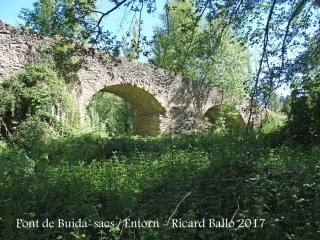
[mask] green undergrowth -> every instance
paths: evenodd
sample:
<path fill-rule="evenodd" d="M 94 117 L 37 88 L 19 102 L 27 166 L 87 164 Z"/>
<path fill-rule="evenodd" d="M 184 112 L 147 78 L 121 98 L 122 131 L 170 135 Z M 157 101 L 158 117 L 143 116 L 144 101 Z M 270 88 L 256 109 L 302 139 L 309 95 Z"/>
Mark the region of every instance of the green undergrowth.
<path fill-rule="evenodd" d="M 32 151 L 9 147 L 1 140 L 0 147 L 0 239 L 171 239 L 317 239 L 320 235 L 319 209 L 320 205 L 319 193 L 320 187 L 320 166 L 319 162 L 320 150 L 318 146 L 311 147 L 308 151 L 285 144 L 276 148 L 270 148 L 260 136 L 252 136 L 244 140 L 241 134 L 228 133 L 224 134 L 194 133 L 175 136 L 166 136 L 155 138 L 124 137 L 108 138 L 93 134 L 58 139 L 43 146 L 42 150 Z M 114 221 L 114 226 L 94 227 L 58 227 L 59 218 L 75 222 L 79 220 L 88 223 Z M 127 218 L 133 221 L 158 221 L 160 228 L 124 228 L 120 221 Z M 17 219 L 43 222 L 47 219 L 56 222 L 51 228 L 17 228 Z M 205 227 L 173 228 L 172 219 L 192 222 L 205 220 Z M 219 227 L 209 227 L 209 219 L 222 222 L 233 218 L 236 224 L 235 228 Z M 247 226 L 239 227 L 243 218 Z"/>
<path fill-rule="evenodd" d="M 267 109 L 266 118 L 265 118 L 263 126 L 261 130 L 262 130 L 262 132 L 266 134 L 274 132 L 275 130 L 281 128 L 285 123 L 287 119 L 287 116 L 280 113 L 275 112 Z"/>

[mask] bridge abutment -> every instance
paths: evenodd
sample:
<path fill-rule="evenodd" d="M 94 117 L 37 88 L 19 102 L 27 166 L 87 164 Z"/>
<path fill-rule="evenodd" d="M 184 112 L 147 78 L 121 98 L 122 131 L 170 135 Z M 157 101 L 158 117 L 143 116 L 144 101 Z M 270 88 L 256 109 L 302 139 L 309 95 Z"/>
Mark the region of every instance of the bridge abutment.
<path fill-rule="evenodd" d="M 160 134 L 160 121 L 158 116 L 156 115 L 151 115 L 145 116 L 141 115 L 137 115 L 134 117 L 133 128 L 133 133 L 134 135 L 147 136 L 156 136 Z"/>

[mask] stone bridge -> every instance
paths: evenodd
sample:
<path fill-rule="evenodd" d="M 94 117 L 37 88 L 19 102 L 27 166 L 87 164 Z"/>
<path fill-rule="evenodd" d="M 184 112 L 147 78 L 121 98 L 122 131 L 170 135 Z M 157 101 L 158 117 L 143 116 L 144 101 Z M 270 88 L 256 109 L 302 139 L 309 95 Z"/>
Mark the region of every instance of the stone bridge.
<path fill-rule="evenodd" d="M 196 129 L 200 126 L 207 126 L 209 122 L 203 121 L 206 115 L 213 123 L 220 108 L 219 103 L 222 97 L 216 88 L 196 81 L 192 81 L 151 65 L 120 57 L 111 58 L 110 53 L 95 48 L 95 54 L 86 56 L 86 67 L 78 71 L 78 81 L 73 90 L 73 94 L 78 103 L 82 122 L 85 115 L 85 107 L 89 102 L 93 95 L 100 91 L 112 93 L 122 98 L 130 104 L 135 111 L 134 128 L 134 134 L 143 135 L 155 135 L 167 132 L 178 132 Z M 42 37 L 20 29 L 12 27 L 7 23 L 0 21 L 0 83 L 21 69 L 27 64 L 37 59 L 37 49 L 41 46 L 43 48 L 52 46 L 52 39 Z M 249 100 L 236 107 L 239 115 L 229 120 L 239 127 L 245 126 L 249 117 Z M 258 126 L 265 113 L 260 109 L 253 112 L 251 125 Z"/>

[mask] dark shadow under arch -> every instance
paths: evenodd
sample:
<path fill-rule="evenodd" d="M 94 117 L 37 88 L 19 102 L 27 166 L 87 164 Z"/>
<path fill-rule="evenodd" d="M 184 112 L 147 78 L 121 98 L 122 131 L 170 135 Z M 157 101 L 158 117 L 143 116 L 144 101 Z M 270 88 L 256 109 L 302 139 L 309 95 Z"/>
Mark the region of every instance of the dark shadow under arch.
<path fill-rule="evenodd" d="M 226 127 L 233 130 L 238 130 L 245 129 L 246 125 L 244 120 L 240 113 L 235 113 L 237 114 L 226 115 L 222 115 L 222 116 L 225 120 Z M 219 117 L 221 117 L 221 106 L 219 105 L 215 105 L 207 110 L 204 115 L 204 117 L 208 119 L 208 121 L 212 123 L 213 124 L 215 124 Z"/>
<path fill-rule="evenodd" d="M 111 93 L 118 96 L 122 98 L 131 105 L 136 114 L 134 118 L 133 127 L 133 134 L 143 136 L 156 136 L 160 134 L 160 121 L 159 116 L 164 114 L 165 112 L 164 108 L 161 105 L 150 93 L 138 87 L 127 84 L 118 84 L 116 85 L 112 85 L 104 88 L 100 92 L 106 92 Z"/>

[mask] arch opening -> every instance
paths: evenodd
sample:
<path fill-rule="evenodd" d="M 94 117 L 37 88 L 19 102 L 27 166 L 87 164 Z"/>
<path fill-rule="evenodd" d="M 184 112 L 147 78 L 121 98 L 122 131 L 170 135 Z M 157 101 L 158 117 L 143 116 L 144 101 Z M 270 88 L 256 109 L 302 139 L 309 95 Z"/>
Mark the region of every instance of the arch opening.
<path fill-rule="evenodd" d="M 204 115 L 204 116 L 207 120 L 213 124 L 217 123 L 218 120 L 221 116 L 224 120 L 225 125 L 228 129 L 235 130 L 240 130 L 245 129 L 246 125 L 244 120 L 240 113 L 236 112 L 238 111 L 231 112 L 233 113 L 225 114 L 223 113 L 220 105 L 215 105 L 207 110 Z"/>
<path fill-rule="evenodd" d="M 134 112 L 131 106 L 121 98 L 113 94 L 101 92 L 97 92 L 91 99 L 89 103 L 86 108 L 87 121 L 93 131 L 105 132 L 111 135 L 120 135 L 118 134 L 132 135 L 133 123 Z"/>
<path fill-rule="evenodd" d="M 149 136 L 155 136 L 160 134 L 160 121 L 159 116 L 165 113 L 164 109 L 155 97 L 154 97 L 148 92 L 138 87 L 127 84 L 118 84 L 114 85 L 108 86 L 100 90 L 99 94 L 107 93 L 111 93 L 123 99 L 127 104 L 131 106 L 132 110 L 134 111 L 134 115 L 132 115 L 132 135 Z"/>

